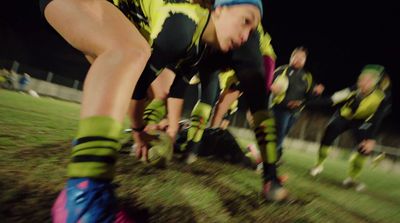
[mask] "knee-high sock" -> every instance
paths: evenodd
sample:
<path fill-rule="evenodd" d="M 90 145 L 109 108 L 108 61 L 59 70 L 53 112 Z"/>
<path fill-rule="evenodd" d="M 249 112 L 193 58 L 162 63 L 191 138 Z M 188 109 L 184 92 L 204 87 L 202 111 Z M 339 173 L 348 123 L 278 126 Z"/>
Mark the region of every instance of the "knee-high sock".
<path fill-rule="evenodd" d="M 191 114 L 191 125 L 189 129 L 188 130 L 187 138 L 187 142 L 191 141 L 196 143 L 200 141 L 202 137 L 209 118 L 211 113 L 212 108 L 211 105 L 205 103 L 199 102 L 195 105 L 195 106 Z"/>
<path fill-rule="evenodd" d="M 277 178 L 276 168 L 277 156 L 276 145 L 276 141 L 277 137 L 276 136 L 275 121 L 271 113 L 264 111 L 259 111 L 253 114 L 254 122 L 255 132 L 260 151 L 263 161 L 264 170 L 263 177 L 265 181 L 273 180 Z"/>
<path fill-rule="evenodd" d="M 165 105 L 164 100 L 158 99 L 154 99 L 147 105 L 144 111 L 143 119 L 146 125 L 151 124 L 156 124 L 158 123 L 165 117 L 166 113 L 166 109 Z"/>
<path fill-rule="evenodd" d="M 77 137 L 74 141 L 74 146 L 72 150 L 71 160 L 68 166 L 68 177 L 86 177 L 109 180 L 112 180 L 114 175 L 114 168 L 117 158 L 117 152 L 121 146 L 118 140 L 121 133 L 122 124 L 109 117 L 101 116 L 95 116 L 80 120 Z"/>
<path fill-rule="evenodd" d="M 323 164 L 327 157 L 329 153 L 330 146 L 326 145 L 321 145 L 319 149 L 318 156 L 317 165 L 323 165 Z"/>
<path fill-rule="evenodd" d="M 352 154 L 349 161 L 350 161 L 350 165 L 348 175 L 353 179 L 357 178 L 359 175 L 364 165 L 367 156 L 362 154 L 358 152 L 356 152 Z"/>

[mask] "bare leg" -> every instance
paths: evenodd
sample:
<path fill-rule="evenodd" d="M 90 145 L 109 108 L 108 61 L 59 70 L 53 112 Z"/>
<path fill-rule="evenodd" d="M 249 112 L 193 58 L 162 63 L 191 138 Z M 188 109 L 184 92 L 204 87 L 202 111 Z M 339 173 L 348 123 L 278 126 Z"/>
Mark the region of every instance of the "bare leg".
<path fill-rule="evenodd" d="M 66 188 L 61 192 L 54 205 L 52 211 L 53 222 L 79 222 L 83 220 L 90 222 L 110 222 L 117 217 L 116 203 L 110 182 L 113 178 L 114 172 L 114 166 L 120 145 L 117 140 L 121 130 L 121 124 L 129 104 L 129 99 L 151 53 L 150 48 L 145 40 L 137 30 L 121 12 L 109 2 L 102 0 L 53 0 L 46 7 L 44 13 L 47 20 L 64 39 L 77 49 L 84 53 L 92 64 L 85 79 L 83 94 L 80 120 L 77 137 L 72 153 L 72 159 L 68 166 L 68 174 L 70 178 L 67 182 Z M 93 196 L 93 192 L 99 195 L 99 191 L 103 196 Z"/>
<path fill-rule="evenodd" d="M 121 122 L 128 107 L 128 102 L 134 87 L 150 55 L 150 48 L 147 43 L 134 26 L 116 7 L 105 1 L 87 0 L 54 0 L 46 7 L 45 16 L 48 21 L 70 44 L 90 57 L 94 59 L 87 75 L 84 85 L 84 92 L 82 102 L 81 118 L 99 115 L 109 116 Z"/>

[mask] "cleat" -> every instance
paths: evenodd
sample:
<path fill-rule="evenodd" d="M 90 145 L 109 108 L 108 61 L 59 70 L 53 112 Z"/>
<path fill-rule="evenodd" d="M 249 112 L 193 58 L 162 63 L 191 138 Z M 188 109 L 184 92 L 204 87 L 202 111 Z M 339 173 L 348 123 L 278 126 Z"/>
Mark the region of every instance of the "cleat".
<path fill-rule="evenodd" d="M 359 182 L 355 188 L 355 189 L 357 192 L 361 192 L 365 190 L 366 188 L 366 184 L 365 184 L 361 182 Z"/>
<path fill-rule="evenodd" d="M 322 165 L 319 165 L 314 167 L 310 170 L 309 174 L 313 177 L 314 177 L 320 174 L 323 170 L 324 169 Z"/>
<path fill-rule="evenodd" d="M 192 153 L 190 153 L 187 158 L 186 160 L 186 164 L 191 164 L 197 161 L 198 160 L 198 156 L 196 154 Z"/>
<path fill-rule="evenodd" d="M 342 185 L 345 187 L 350 187 L 355 186 L 356 182 L 350 177 L 346 178 L 344 181 L 343 179 Z"/>
<path fill-rule="evenodd" d="M 360 192 L 365 190 L 366 186 L 364 183 L 356 181 L 350 177 L 349 177 L 344 180 L 343 179 L 342 185 L 347 188 L 349 188 L 354 187 L 357 192 Z"/>
<path fill-rule="evenodd" d="M 96 180 L 88 178 L 72 178 L 67 181 L 66 187 L 62 190 L 52 208 L 52 219 L 54 223 L 76 222 L 89 223 L 95 222 L 114 223 L 116 222 L 121 223 L 132 223 L 125 213 L 117 209 L 117 202 L 114 193 L 114 187 L 110 182 L 106 181 Z"/>
<path fill-rule="evenodd" d="M 282 186 L 280 182 L 270 180 L 272 181 L 267 181 L 263 186 L 262 196 L 268 201 L 281 201 L 285 200 L 288 196 L 288 191 Z"/>
<path fill-rule="evenodd" d="M 288 181 L 289 178 L 288 175 L 280 175 L 282 176 L 278 176 L 278 182 L 281 184 L 283 184 Z M 263 172 L 263 163 L 259 163 L 261 164 L 258 164 L 255 171 L 257 172 L 255 173 L 261 175 Z"/>

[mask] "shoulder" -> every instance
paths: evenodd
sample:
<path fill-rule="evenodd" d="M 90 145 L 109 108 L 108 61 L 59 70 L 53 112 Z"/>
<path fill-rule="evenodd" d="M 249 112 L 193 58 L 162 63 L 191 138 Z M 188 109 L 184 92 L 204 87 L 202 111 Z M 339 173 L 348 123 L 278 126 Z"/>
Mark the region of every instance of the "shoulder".
<path fill-rule="evenodd" d="M 168 49 L 176 51 L 177 50 L 182 50 L 187 48 L 190 46 L 197 26 L 193 20 L 189 19 L 186 15 L 182 14 L 173 14 L 166 18 L 159 26 L 160 29 L 159 32 L 153 32 L 152 38 L 155 45 L 165 47 Z"/>

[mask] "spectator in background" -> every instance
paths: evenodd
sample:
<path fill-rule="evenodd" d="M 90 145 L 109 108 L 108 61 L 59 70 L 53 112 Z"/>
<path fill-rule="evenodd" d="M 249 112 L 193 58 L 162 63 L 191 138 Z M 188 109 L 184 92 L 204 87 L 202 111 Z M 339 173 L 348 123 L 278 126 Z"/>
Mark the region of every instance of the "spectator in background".
<path fill-rule="evenodd" d="M 19 85 L 19 91 L 23 91 L 21 92 L 27 91 L 27 88 L 30 82 L 30 75 L 26 73 L 22 74 L 18 81 Z"/>

